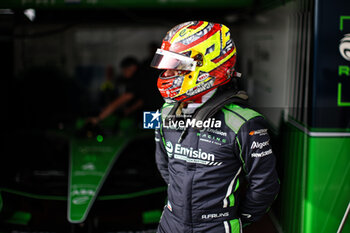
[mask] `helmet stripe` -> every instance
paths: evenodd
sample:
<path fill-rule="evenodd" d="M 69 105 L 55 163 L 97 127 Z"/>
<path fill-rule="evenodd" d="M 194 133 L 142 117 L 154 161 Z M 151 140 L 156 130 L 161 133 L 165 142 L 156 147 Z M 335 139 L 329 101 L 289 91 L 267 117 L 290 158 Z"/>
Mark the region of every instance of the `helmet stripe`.
<path fill-rule="evenodd" d="M 205 22 L 203 21 L 196 21 L 196 24 L 193 25 L 188 27 L 189 29 L 193 29 L 193 30 L 198 28 Z"/>
<path fill-rule="evenodd" d="M 177 43 L 181 43 L 185 45 L 191 44 L 193 42 L 204 36 L 212 29 L 214 25 L 212 23 L 208 23 L 203 29 L 182 40 Z"/>
<path fill-rule="evenodd" d="M 172 41 L 172 40 L 177 33 L 179 31 L 183 28 L 187 26 L 193 22 L 191 21 L 187 22 L 186 22 L 182 24 L 176 26 L 169 31 L 168 32 L 164 39 L 162 40 L 167 41 Z"/>
<path fill-rule="evenodd" d="M 219 62 L 229 55 L 233 52 L 235 55 L 236 51 L 234 50 L 236 50 L 233 46 L 232 48 L 227 51 L 228 52 L 222 53 L 217 57 L 211 60 L 215 63 L 218 63 Z"/>
<path fill-rule="evenodd" d="M 221 25 L 214 25 L 211 29 L 206 35 L 207 36 L 203 36 L 200 38 L 187 45 L 183 45 L 182 43 L 176 43 L 179 45 L 175 48 L 171 48 L 173 49 L 171 51 L 175 52 L 184 51 L 197 45 L 206 40 L 207 40 L 217 32 L 221 29 Z"/>

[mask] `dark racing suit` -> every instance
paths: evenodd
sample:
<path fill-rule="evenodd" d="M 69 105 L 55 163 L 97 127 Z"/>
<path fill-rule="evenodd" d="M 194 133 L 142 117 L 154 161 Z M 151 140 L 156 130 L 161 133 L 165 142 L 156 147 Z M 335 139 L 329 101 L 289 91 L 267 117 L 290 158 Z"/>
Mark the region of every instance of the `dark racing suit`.
<path fill-rule="evenodd" d="M 271 204 L 276 197 L 279 189 L 279 183 L 275 167 L 275 158 L 269 143 L 269 137 L 263 117 L 258 113 L 248 108 L 244 108 L 234 104 L 227 104 L 214 114 L 212 118 L 221 122 L 221 126 L 217 128 L 213 127 L 201 129 L 189 128 L 167 128 L 163 125 L 156 133 L 155 137 L 156 143 L 156 159 L 158 168 L 168 187 L 168 202 L 164 209 L 157 232 L 176 233 L 192 232 L 225 233 L 233 232 L 235 233 L 242 232 L 242 223 L 254 222 L 267 212 Z M 243 200 L 238 200 L 238 191 L 241 182 L 239 178 L 241 173 L 245 175 L 248 183 L 247 191 Z M 174 104 L 164 104 L 162 111 L 162 119 L 166 118 L 166 115 Z"/>

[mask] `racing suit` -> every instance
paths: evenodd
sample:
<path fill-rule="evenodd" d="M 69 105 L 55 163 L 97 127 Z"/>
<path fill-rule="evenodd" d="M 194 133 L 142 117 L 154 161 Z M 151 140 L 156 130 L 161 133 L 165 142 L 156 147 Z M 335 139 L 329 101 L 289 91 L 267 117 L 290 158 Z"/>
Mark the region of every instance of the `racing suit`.
<path fill-rule="evenodd" d="M 270 140 L 263 116 L 253 110 L 231 103 L 224 106 L 212 116 L 213 122 L 222 122 L 214 127 L 199 128 L 167 127 L 163 125 L 155 133 L 157 166 L 163 178 L 168 185 L 168 201 L 164 209 L 158 228 L 158 232 L 175 233 L 193 232 L 224 233 L 235 233 L 242 232 L 242 223 L 248 223 L 256 221 L 265 214 L 276 197 L 279 189 L 279 182 L 275 167 L 275 158 L 269 142 Z M 241 173 L 245 175 L 248 185 L 244 200 L 238 200 Z M 162 119 L 166 118 L 173 105 L 165 103 L 162 108 Z"/>

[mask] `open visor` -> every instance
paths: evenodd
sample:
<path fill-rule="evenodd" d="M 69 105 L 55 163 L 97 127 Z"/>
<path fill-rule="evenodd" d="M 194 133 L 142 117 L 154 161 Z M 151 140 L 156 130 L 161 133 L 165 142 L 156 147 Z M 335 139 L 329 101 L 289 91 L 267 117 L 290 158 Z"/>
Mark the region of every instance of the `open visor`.
<path fill-rule="evenodd" d="M 161 49 L 157 49 L 157 50 L 153 59 L 150 66 L 159 69 L 174 69 L 179 70 L 194 71 L 196 67 L 196 63 L 193 58 L 188 57 L 180 54 L 168 51 Z"/>

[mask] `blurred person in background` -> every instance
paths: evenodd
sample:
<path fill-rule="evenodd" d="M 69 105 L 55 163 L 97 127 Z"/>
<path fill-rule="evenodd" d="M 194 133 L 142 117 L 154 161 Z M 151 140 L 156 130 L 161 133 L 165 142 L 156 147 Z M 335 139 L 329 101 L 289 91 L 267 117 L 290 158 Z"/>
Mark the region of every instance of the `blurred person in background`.
<path fill-rule="evenodd" d="M 104 81 L 100 86 L 99 105 L 101 106 L 105 106 L 109 104 L 111 102 L 118 96 L 114 74 L 114 70 L 112 66 L 107 66 L 106 71 L 106 76 Z"/>
<path fill-rule="evenodd" d="M 275 168 L 276 160 L 269 142 L 266 123 L 262 115 L 247 107 L 247 94 L 234 86 L 234 79 L 241 76 L 235 71 L 236 47 L 231 37 L 229 28 L 221 24 L 202 21 L 191 21 L 176 26 L 169 31 L 163 40 L 161 48 L 157 50 L 151 65 L 152 67 L 163 70 L 158 79 L 158 88 L 165 102 L 161 110 L 161 126 L 155 133 L 157 166 L 163 178 L 168 185 L 168 202 L 164 209 L 158 228 L 159 233 L 205 232 L 210 233 L 230 232 L 237 233 L 242 232 L 243 226 L 257 221 L 268 211 L 279 190 L 279 181 Z M 248 188 L 242 198 L 238 195 L 245 177 Z"/>
<path fill-rule="evenodd" d="M 97 124 L 112 114 L 118 111 L 118 115 L 120 115 L 123 117 L 133 118 L 137 121 L 140 121 L 142 117 L 142 112 L 147 105 L 146 100 L 147 100 L 146 95 L 147 80 L 142 74 L 141 70 L 140 65 L 136 58 L 129 56 L 121 60 L 121 77 L 117 81 L 116 87 L 118 91 L 118 96 L 110 102 L 107 106 L 103 108 L 99 115 L 96 117 L 89 118 L 88 121 L 94 123 L 92 124 Z"/>

